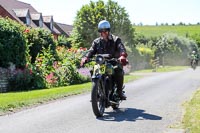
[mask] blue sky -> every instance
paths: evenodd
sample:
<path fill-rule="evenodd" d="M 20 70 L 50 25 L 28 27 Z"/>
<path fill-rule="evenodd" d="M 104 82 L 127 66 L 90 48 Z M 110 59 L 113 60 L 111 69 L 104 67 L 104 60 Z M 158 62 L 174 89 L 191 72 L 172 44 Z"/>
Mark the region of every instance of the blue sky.
<path fill-rule="evenodd" d="M 142 23 L 145 25 L 155 25 L 157 21 L 159 24 L 162 23 L 166 23 L 170 24 L 174 23 L 176 24 L 180 22 L 195 24 L 200 21 L 200 0 L 113 0 L 118 2 L 118 3 L 121 7 L 125 7 L 125 9 L 129 15 L 131 22 L 137 24 Z M 83 5 L 87 4 L 91 1 L 89 0 L 18 0 L 31 4 L 37 11 L 42 12 L 43 15 L 53 15 L 54 19 L 54 21 L 63 23 L 68 24 L 72 24 L 77 12 Z M 96 0 L 91 0 L 94 1 L 98 1 Z M 107 0 L 103 1 L 107 2 Z"/>

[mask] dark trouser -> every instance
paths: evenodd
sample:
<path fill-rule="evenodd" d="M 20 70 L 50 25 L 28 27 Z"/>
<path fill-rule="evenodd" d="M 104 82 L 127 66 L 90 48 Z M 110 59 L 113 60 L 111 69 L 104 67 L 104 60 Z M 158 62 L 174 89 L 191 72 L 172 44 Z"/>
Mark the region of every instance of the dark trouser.
<path fill-rule="evenodd" d="M 122 67 L 121 66 L 117 68 L 114 70 L 114 73 L 113 78 L 117 86 L 117 89 L 119 93 L 121 91 L 122 93 L 122 89 L 124 81 L 124 72 Z"/>

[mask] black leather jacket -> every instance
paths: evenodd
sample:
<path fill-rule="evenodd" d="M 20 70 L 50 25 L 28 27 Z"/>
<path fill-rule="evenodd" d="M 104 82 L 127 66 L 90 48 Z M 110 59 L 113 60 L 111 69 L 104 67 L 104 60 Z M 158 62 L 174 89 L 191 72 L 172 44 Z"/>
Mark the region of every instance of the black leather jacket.
<path fill-rule="evenodd" d="M 95 39 L 92 44 L 92 45 L 89 50 L 89 51 L 86 55 L 86 57 L 91 58 L 93 55 L 98 54 L 109 54 L 113 57 L 111 58 L 119 58 L 121 54 L 122 53 L 126 53 L 126 51 L 125 47 L 120 38 L 114 35 L 111 35 L 109 41 L 107 42 L 100 37 Z"/>

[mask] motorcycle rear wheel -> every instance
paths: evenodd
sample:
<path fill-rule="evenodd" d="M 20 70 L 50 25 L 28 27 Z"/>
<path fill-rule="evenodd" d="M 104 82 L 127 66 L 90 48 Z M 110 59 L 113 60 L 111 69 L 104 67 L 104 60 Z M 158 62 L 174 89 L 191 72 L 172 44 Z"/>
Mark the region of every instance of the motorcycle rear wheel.
<path fill-rule="evenodd" d="M 118 95 L 114 94 L 114 98 L 113 96 L 115 103 L 110 106 L 114 109 L 112 110 L 115 110 L 119 108 L 119 103 L 120 105 L 119 101 L 120 102 L 119 98 L 120 99 Z"/>
<path fill-rule="evenodd" d="M 112 105 L 113 110 L 117 110 L 119 108 L 119 104 L 114 104 L 116 105 Z"/>
<path fill-rule="evenodd" d="M 192 67 L 195 71 L 196 67 L 196 61 L 194 59 L 192 62 Z"/>
<path fill-rule="evenodd" d="M 102 90 L 100 83 L 98 79 L 94 79 L 92 82 L 92 90 L 91 97 L 92 105 L 93 113 L 94 113 L 96 117 L 102 117 L 105 110 L 105 97 L 103 92 L 103 88 Z"/>

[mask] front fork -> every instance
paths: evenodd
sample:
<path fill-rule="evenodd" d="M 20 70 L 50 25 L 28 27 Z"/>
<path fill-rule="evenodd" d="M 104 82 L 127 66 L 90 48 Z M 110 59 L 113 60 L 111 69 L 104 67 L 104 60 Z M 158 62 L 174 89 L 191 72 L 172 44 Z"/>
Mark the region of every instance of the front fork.
<path fill-rule="evenodd" d="M 113 85 L 112 78 L 108 76 L 107 75 L 104 79 L 104 84 L 105 88 L 104 86 L 105 91 L 106 101 L 106 107 L 109 107 L 111 105 L 110 101 L 111 101 L 113 97 L 112 96 L 114 92 L 113 87 Z"/>
<path fill-rule="evenodd" d="M 105 89 L 106 91 L 105 86 L 104 82 L 105 82 L 102 76 L 103 75 L 96 75 L 92 77 L 92 80 L 98 79 L 99 80 L 100 90 L 99 90 L 103 99 L 106 100 L 107 99 L 106 97 L 106 93 Z"/>
<path fill-rule="evenodd" d="M 92 79 L 92 80 L 97 79 L 99 80 L 101 90 L 98 91 L 101 91 L 103 98 L 104 99 L 106 104 L 105 106 L 106 108 L 110 106 L 110 95 L 112 92 L 112 84 L 111 80 L 112 81 L 111 77 L 110 77 L 107 75 L 103 75 L 96 73 L 92 73 L 96 70 L 94 68 L 94 71 L 91 71 Z"/>

